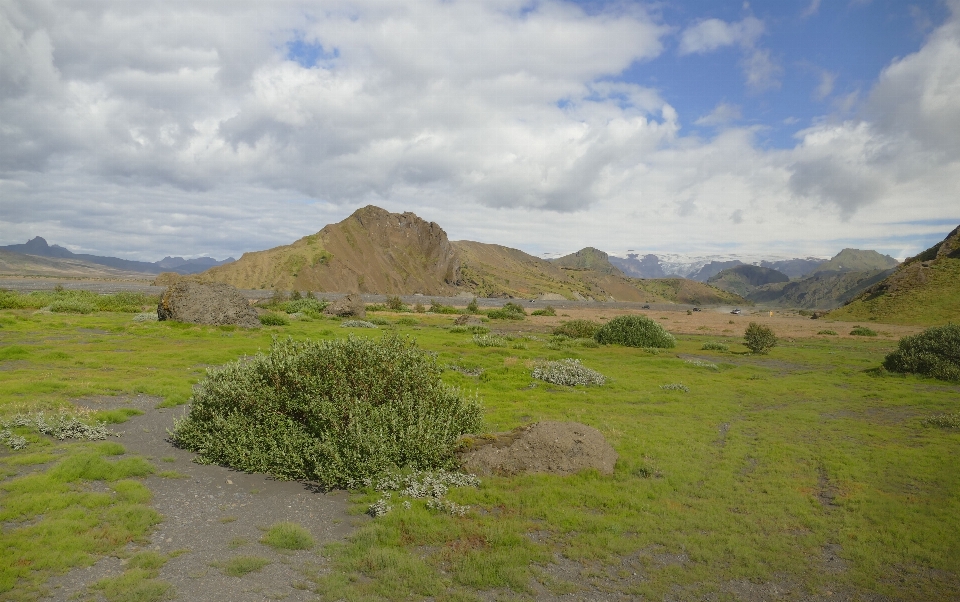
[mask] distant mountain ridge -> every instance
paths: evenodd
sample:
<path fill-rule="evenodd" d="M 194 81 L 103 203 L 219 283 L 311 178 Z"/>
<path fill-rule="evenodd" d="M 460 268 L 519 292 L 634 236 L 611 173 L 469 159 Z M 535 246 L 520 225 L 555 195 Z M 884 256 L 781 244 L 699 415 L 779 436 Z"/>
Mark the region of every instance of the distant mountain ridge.
<path fill-rule="evenodd" d="M 59 245 L 49 245 L 44 238 L 37 236 L 23 244 L 0 246 L 0 250 L 34 256 L 67 259 L 100 265 L 119 270 L 149 274 L 158 274 L 165 271 L 171 271 L 183 274 L 193 274 L 202 272 L 210 268 L 232 262 L 234 258 L 230 258 L 220 261 L 207 257 L 191 259 L 185 259 L 181 257 L 167 257 L 157 262 L 146 262 L 86 254 L 76 254 Z"/>
<path fill-rule="evenodd" d="M 742 264 L 734 267 L 725 269 L 710 278 L 707 282 L 722 289 L 746 297 L 758 287 L 770 284 L 790 282 L 790 277 L 774 269 L 751 265 Z"/>

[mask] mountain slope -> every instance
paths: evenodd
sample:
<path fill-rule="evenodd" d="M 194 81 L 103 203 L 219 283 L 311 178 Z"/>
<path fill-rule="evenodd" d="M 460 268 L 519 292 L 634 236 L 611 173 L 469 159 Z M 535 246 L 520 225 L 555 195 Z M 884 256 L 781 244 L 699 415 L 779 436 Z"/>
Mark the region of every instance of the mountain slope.
<path fill-rule="evenodd" d="M 45 239 L 38 236 L 23 244 L 0 246 L 1 250 L 41 257 L 67 259 L 90 264 L 95 264 L 130 272 L 153 274 L 158 274 L 164 271 L 174 271 L 181 274 L 188 274 L 197 273 L 218 265 L 233 262 L 233 257 L 219 262 L 212 258 L 204 257 L 188 260 L 181 257 L 167 257 L 158 262 L 144 262 L 111 257 L 83 254 L 76 254 L 58 245 L 49 245 Z"/>
<path fill-rule="evenodd" d="M 790 281 L 789 277 L 778 271 L 768 268 L 751 265 L 740 265 L 725 269 L 709 279 L 707 283 L 719 288 L 745 297 L 759 286 L 777 283 L 784 283 Z"/>
<path fill-rule="evenodd" d="M 638 278 L 665 278 L 667 275 L 663 269 L 657 256 L 649 253 L 638 260 L 639 255 L 635 253 L 629 253 L 626 258 L 611 256 L 608 258 L 611 264 L 628 276 Z"/>
<path fill-rule="evenodd" d="M 892 270 L 875 270 L 867 272 L 845 272 L 827 271 L 817 272 L 801 280 L 769 284 L 758 287 L 747 294 L 747 298 L 754 302 L 785 307 L 809 309 L 833 309 L 840 306 L 870 286 L 878 282 L 890 274 Z"/>
<path fill-rule="evenodd" d="M 949 233 L 944 240 L 918 255 L 905 261 L 887 278 L 868 288 L 846 305 L 830 313 L 831 318 L 847 320 L 873 320 L 893 323 L 927 325 L 960 322 L 960 226 Z"/>
<path fill-rule="evenodd" d="M 732 260 L 728 261 L 711 261 L 695 272 L 686 277 L 696 281 L 705 282 L 722 271 L 729 268 L 735 267 L 740 265 L 744 265 L 742 261 L 738 260 Z"/>
<path fill-rule="evenodd" d="M 367 206 L 358 210 L 341 222 L 326 226 L 314 235 L 306 236 L 291 244 L 257 252 L 246 253 L 234 263 L 213 268 L 199 275 L 199 280 L 223 282 L 242 288 L 265 288 L 393 294 L 455 295 L 459 274 L 460 258 L 440 226 L 422 219 L 412 213 L 395 214 L 374 206 Z"/>
<path fill-rule="evenodd" d="M 587 270 L 606 274 L 619 275 L 625 275 L 621 271 L 610 262 L 608 254 L 592 247 L 587 247 L 574 253 L 555 259 L 550 262 L 564 269 L 575 270 Z"/>
<path fill-rule="evenodd" d="M 0 250 L 0 276 L 82 278 L 111 279 L 132 279 L 147 280 L 152 278 L 152 274 L 113 268 L 106 266 L 63 257 L 45 257 Z"/>
<path fill-rule="evenodd" d="M 770 261 L 764 260 L 760 262 L 760 266 L 776 270 L 786 275 L 792 279 L 802 278 L 810 273 L 827 260 L 816 258 L 793 258 L 795 259 Z"/>
<path fill-rule="evenodd" d="M 844 272 L 849 271 L 866 272 L 896 268 L 900 264 L 897 260 L 887 255 L 883 255 L 875 251 L 846 248 L 829 260 L 818 265 L 810 274 L 815 274 L 819 272 Z"/>

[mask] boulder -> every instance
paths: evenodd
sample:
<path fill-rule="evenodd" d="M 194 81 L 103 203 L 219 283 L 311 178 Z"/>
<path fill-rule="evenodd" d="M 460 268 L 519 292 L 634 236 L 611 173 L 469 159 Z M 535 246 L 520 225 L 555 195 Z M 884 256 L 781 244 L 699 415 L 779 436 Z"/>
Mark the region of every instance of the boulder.
<path fill-rule="evenodd" d="M 157 312 L 159 321 L 167 320 L 214 325 L 235 325 L 245 327 L 260 327 L 257 311 L 250 307 L 247 300 L 235 287 L 220 283 L 207 284 L 189 281 L 179 281 L 168 287 L 161 297 Z"/>
<path fill-rule="evenodd" d="M 594 468 L 603 474 L 612 474 L 618 455 L 597 429 L 575 422 L 543 421 L 517 428 L 510 432 L 479 436 L 466 436 L 462 438 L 458 457 L 464 470 L 474 474 L 508 476 L 529 473 L 549 473 L 567 475 Z"/>
<path fill-rule="evenodd" d="M 360 295 L 356 294 L 349 294 L 344 297 L 329 304 L 323 312 L 328 315 L 342 317 L 348 317 L 365 318 L 366 314 L 365 305 Z"/>
<path fill-rule="evenodd" d="M 467 314 L 462 314 L 454 320 L 454 325 L 463 326 L 482 325 L 483 323 L 479 317 Z"/>

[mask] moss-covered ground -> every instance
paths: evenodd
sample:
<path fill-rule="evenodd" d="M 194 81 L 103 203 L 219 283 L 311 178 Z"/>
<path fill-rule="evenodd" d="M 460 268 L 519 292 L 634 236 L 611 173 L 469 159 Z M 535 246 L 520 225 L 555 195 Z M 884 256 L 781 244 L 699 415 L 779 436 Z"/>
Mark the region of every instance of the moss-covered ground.
<path fill-rule="evenodd" d="M 744 592 L 777 592 L 786 599 L 875 592 L 896 600 L 960 598 L 960 476 L 953 460 L 960 455 L 960 429 L 925 424 L 924 418 L 958 411 L 960 386 L 927 379 L 886 375 L 875 370 L 896 342 L 890 339 L 813 337 L 783 341 L 766 356 L 751 356 L 738 338 L 679 334 L 676 348 L 659 352 L 551 341 L 547 333 L 518 336 L 498 347 L 477 347 L 469 333 L 450 332 L 453 316 L 418 315 L 419 325 L 395 325 L 401 314 L 377 313 L 389 323 L 379 329 L 344 329 L 328 318 L 254 330 L 133 321 L 130 314 L 99 312 L 83 315 L 0 310 L 0 419 L 25 411 L 73 406 L 89 396 L 140 393 L 160 397 L 169 405 L 183 404 L 205 369 L 268 348 L 273 335 L 299 338 L 374 337 L 391 328 L 414 337 L 444 363 L 461 367 L 444 373 L 446 381 L 482 398 L 488 430 L 499 431 L 537 420 L 574 420 L 600 428 L 621 456 L 613 476 L 586 473 L 573 477 L 542 475 L 484 479 L 480 487 L 450 490 L 448 499 L 472 508 L 463 518 L 428 510 L 420 500 L 364 524 L 348 542 L 320 549 L 330 570 L 316 574 L 308 585 L 325 599 L 534 599 L 569 593 L 590 597 L 606 591 L 644 599 L 737 599 Z M 27 449 L 0 451 L 0 599 L 36 599 L 52 576 L 91 562 L 145 536 L 161 518 L 150 507 L 150 493 L 138 479 L 157 469 L 142 459 L 122 458 L 115 443 L 59 442 L 21 428 Z M 608 378 L 604 387 L 561 387 L 530 379 L 533 360 L 575 358 Z M 156 596 L 172 595 L 151 566 L 133 564 L 129 575 L 94 587 L 109 599 L 121 599 L 140 588 Z M 362 513 L 377 494 L 357 493 L 357 513 Z M 701 350 L 707 341 L 724 341 L 730 351 Z M 492 330 L 507 333 L 515 324 L 492 322 Z M 660 388 L 678 382 L 690 390 Z M 103 417 L 122 422 L 123 413 Z"/>

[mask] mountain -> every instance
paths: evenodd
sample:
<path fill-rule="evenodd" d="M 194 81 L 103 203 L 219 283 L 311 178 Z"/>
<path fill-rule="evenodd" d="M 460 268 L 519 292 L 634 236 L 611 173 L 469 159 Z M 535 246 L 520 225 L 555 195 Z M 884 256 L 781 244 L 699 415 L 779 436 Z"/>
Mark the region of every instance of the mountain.
<path fill-rule="evenodd" d="M 626 277 L 610 264 L 606 253 L 590 248 L 554 261 L 537 258 L 519 250 L 499 245 L 468 241 L 450 242 L 440 225 L 423 220 L 412 213 L 396 214 L 368 205 L 337 224 L 327 225 L 317 233 L 290 244 L 263 251 L 246 253 L 234 263 L 213 268 L 191 278 L 203 281 L 225 282 L 241 288 L 271 288 L 285 290 L 299 290 L 452 296 L 460 294 L 504 298 L 561 298 L 577 300 L 697 303 L 748 304 L 746 300 L 711 286 L 681 279 L 646 281 Z M 170 282 L 169 278 L 162 274 L 157 281 Z"/>
<path fill-rule="evenodd" d="M 706 282 L 712 277 L 724 270 L 744 264 L 741 260 L 732 260 L 728 261 L 711 261 L 703 266 L 698 270 L 686 276 L 690 279 L 702 282 Z"/>
<path fill-rule="evenodd" d="M 928 325 L 960 322 L 960 226 L 952 231 L 940 242 L 918 255 L 906 260 L 889 276 L 860 293 L 846 305 L 830 313 L 830 317 L 843 320 L 874 320 L 894 323 Z"/>
<path fill-rule="evenodd" d="M 767 284 L 754 289 L 745 295 L 749 300 L 766 305 L 807 309 L 834 309 L 848 301 L 867 288 L 888 276 L 893 270 L 873 270 L 865 272 L 854 272 L 820 271 L 800 280 Z"/>
<path fill-rule="evenodd" d="M 739 265 L 734 267 L 725 269 L 708 279 L 707 283 L 722 289 L 745 297 L 758 287 L 769 284 L 789 282 L 790 278 L 786 275 L 774 269 L 751 265 Z"/>
<path fill-rule="evenodd" d="M 130 279 L 147 280 L 152 278 L 153 274 L 118 269 L 74 259 L 58 257 L 46 257 L 0 250 L 0 276 L 81 278 L 92 279 Z"/>
<path fill-rule="evenodd" d="M 144 274 L 158 274 L 164 271 L 172 271 L 182 274 L 189 274 L 201 272 L 214 266 L 232 262 L 233 258 L 220 261 L 210 258 L 201 258 L 186 260 L 181 257 L 167 257 L 159 262 L 145 262 L 85 254 L 76 254 L 58 245 L 49 245 L 45 239 L 38 236 L 23 244 L 0 246 L 0 250 L 41 257 L 69 259 L 89 264 L 95 264 L 105 266 L 119 270 Z"/>
<path fill-rule="evenodd" d="M 776 270 L 786 275 L 792 279 L 796 279 L 801 278 L 812 272 L 827 260 L 809 257 L 807 258 L 797 258 L 786 260 L 780 260 L 772 261 L 762 260 L 759 266 Z"/>
<path fill-rule="evenodd" d="M 873 250 L 862 250 L 846 248 L 829 260 L 820 264 L 810 273 L 825 272 L 847 272 L 851 271 L 866 272 L 896 268 L 900 263 L 895 259 L 887 255 L 883 255 Z"/>
<path fill-rule="evenodd" d="M 626 275 L 638 278 L 665 278 L 667 275 L 664 270 L 657 255 L 649 254 L 645 255 L 642 259 L 638 259 L 639 255 L 635 253 L 628 253 L 626 258 L 622 258 L 614 256 L 609 256 L 609 262 Z"/>
<path fill-rule="evenodd" d="M 588 270 L 608 274 L 623 275 L 623 273 L 610 262 L 608 254 L 604 252 L 591 247 L 587 247 L 576 252 L 550 261 L 562 269 L 577 270 Z"/>

